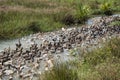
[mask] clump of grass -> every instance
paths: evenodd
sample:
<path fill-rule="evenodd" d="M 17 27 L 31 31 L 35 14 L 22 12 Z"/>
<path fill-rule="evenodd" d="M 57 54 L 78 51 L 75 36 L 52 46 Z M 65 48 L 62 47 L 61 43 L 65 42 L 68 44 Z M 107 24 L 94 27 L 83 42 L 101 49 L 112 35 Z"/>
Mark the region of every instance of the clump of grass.
<path fill-rule="evenodd" d="M 78 5 L 77 10 L 76 8 L 75 15 L 76 21 L 77 23 L 81 23 L 85 22 L 85 20 L 89 17 L 90 13 L 90 7 L 86 5 L 82 6 L 84 5 Z"/>
<path fill-rule="evenodd" d="M 67 25 L 75 24 L 75 19 L 73 15 L 71 14 L 67 14 L 69 13 L 65 14 L 62 20 L 62 24 L 63 22 L 66 26 Z"/>
<path fill-rule="evenodd" d="M 68 66 L 70 64 L 64 63 L 66 64 L 62 63 L 61 63 L 59 64 L 55 64 L 55 65 L 52 70 L 48 71 L 44 73 L 44 76 L 42 76 L 42 80 L 78 80 L 77 77 L 77 75 L 75 71 L 73 70 Z"/>
<path fill-rule="evenodd" d="M 40 24 L 36 22 L 33 22 L 29 24 L 27 28 L 29 29 L 26 29 L 34 32 L 38 32 L 41 31 L 40 26 Z"/>
<path fill-rule="evenodd" d="M 106 3 L 102 3 L 100 6 L 100 10 L 103 14 L 108 15 L 112 15 L 112 11 L 111 4 L 108 2 L 104 2 Z"/>

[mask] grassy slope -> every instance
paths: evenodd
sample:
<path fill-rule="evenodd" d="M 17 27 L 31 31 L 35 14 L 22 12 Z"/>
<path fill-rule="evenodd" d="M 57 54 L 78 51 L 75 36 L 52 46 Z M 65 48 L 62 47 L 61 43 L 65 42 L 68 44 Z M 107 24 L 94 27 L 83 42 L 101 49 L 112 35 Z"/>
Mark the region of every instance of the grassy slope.
<path fill-rule="evenodd" d="M 42 80 L 120 80 L 120 63 L 119 65 L 120 61 L 120 39 L 116 39 L 112 40 L 108 43 L 107 43 L 105 47 L 98 49 L 88 53 L 83 53 L 86 55 L 84 55 L 82 60 L 77 60 L 65 63 L 60 63 L 62 64 L 56 65 L 54 66 L 53 70 L 50 71 L 45 73 L 46 74 L 42 75 Z"/>
<path fill-rule="evenodd" d="M 67 17 L 66 14 L 68 13 L 74 17 L 83 20 L 90 16 L 88 16 L 88 14 L 87 10 L 88 8 L 85 8 L 85 10 L 80 8 L 78 8 L 80 4 L 87 5 L 91 8 L 92 11 L 89 12 L 91 12 L 90 15 L 95 14 L 101 14 L 101 12 L 99 9 L 99 5 L 103 4 L 104 2 L 104 0 L 68 0 L 48 0 L 0 0 L 0 39 L 12 38 L 19 37 L 30 34 L 31 33 L 35 33 L 41 31 L 43 32 L 55 30 L 60 28 L 63 26 L 65 26 L 66 20 L 75 20 L 68 15 Z M 113 12 L 120 12 L 120 5 L 119 7 L 120 1 L 118 0 L 112 0 L 111 5 L 113 6 L 109 6 L 115 11 Z M 76 14 L 78 15 L 74 16 L 74 12 L 78 12 Z M 84 14 L 85 13 L 87 14 Z"/>

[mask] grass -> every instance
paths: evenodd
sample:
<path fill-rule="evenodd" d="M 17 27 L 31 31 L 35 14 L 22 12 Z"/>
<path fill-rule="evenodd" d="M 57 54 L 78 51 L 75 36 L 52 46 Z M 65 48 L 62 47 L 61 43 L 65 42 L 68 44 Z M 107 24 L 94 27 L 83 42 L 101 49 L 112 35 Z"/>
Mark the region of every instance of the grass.
<path fill-rule="evenodd" d="M 100 5 L 100 9 L 103 14 L 110 15 L 112 14 L 111 4 L 108 2 L 106 2 Z"/>
<path fill-rule="evenodd" d="M 78 5 L 78 6 L 75 13 L 75 17 L 77 21 L 77 23 L 81 23 L 86 21 L 85 20 L 89 17 L 91 11 L 89 6 L 85 5 Z"/>
<path fill-rule="evenodd" d="M 46 32 L 56 30 L 67 25 L 71 25 L 84 23 L 84 21 L 88 18 L 93 15 L 99 15 L 103 14 L 108 15 L 109 11 L 114 12 L 120 12 L 120 1 L 118 0 L 79 0 L 40 0 L 0 0 L 0 39 L 5 39 L 16 38 L 31 34 L 32 33 L 42 32 Z M 110 4 L 111 5 L 106 5 L 106 4 Z M 32 27 L 29 26 L 32 24 Z M 33 26 L 35 25 L 35 27 Z M 36 26 L 37 24 L 37 28 Z M 33 24 L 34 22 L 34 25 Z"/>
<path fill-rule="evenodd" d="M 10 11 L 8 12 L 0 12 L 0 33 L 2 38 L 6 38 L 17 37 L 15 38 L 27 35 L 33 33 L 42 31 L 47 32 L 45 31 L 50 31 L 52 30 L 57 29 L 63 25 L 59 23 L 61 22 L 54 22 L 53 19 L 49 18 L 50 17 L 45 17 L 40 14 L 34 13 L 26 13 L 14 11 Z"/>
<path fill-rule="evenodd" d="M 75 70 L 70 69 L 67 63 L 66 64 L 60 63 L 61 64 L 56 64 L 54 68 L 50 71 L 48 71 L 44 73 L 44 77 L 41 78 L 41 80 L 77 80 L 77 76 L 76 72 L 73 71 Z"/>
<path fill-rule="evenodd" d="M 108 25 L 115 26 L 120 26 L 120 21 L 115 21 L 111 23 Z"/>
<path fill-rule="evenodd" d="M 102 48 L 92 51 L 93 52 L 83 53 L 86 55 L 84 55 L 82 60 L 77 60 L 79 59 L 72 61 L 71 61 L 57 65 L 54 66 L 53 70 L 49 71 L 42 75 L 43 79 L 41 80 L 89 80 L 87 79 L 92 80 L 120 80 L 120 50 L 119 51 L 120 47 L 120 39 L 116 38 L 117 39 L 114 39 L 110 41 Z M 63 66 L 64 65 L 66 66 Z"/>

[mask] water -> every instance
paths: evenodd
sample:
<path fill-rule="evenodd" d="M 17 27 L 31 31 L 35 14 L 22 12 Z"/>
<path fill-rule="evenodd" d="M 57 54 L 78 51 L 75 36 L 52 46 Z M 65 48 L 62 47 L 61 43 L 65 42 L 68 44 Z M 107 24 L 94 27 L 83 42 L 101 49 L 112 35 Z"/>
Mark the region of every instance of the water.
<path fill-rule="evenodd" d="M 13 49 L 17 46 L 14 45 L 19 42 L 18 41 L 19 39 L 14 39 L 12 40 L 3 40 L 5 41 L 1 40 L 0 41 L 0 52 L 4 50 L 5 48 L 9 48 L 9 46 L 12 50 Z M 25 48 L 29 48 L 29 46 L 34 42 L 30 40 L 34 38 L 31 38 L 31 36 L 27 36 L 25 37 L 20 39 L 20 40 L 22 44 L 22 47 Z M 35 43 L 40 44 L 42 41 L 43 40 L 34 39 Z"/>

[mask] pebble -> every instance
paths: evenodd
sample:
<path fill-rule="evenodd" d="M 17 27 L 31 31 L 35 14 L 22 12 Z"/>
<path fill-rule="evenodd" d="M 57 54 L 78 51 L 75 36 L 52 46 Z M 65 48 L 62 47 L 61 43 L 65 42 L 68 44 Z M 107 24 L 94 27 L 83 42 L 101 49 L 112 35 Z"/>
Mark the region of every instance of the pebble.
<path fill-rule="evenodd" d="M 10 75 L 14 73 L 13 70 L 5 70 L 4 72 L 6 75 Z"/>

